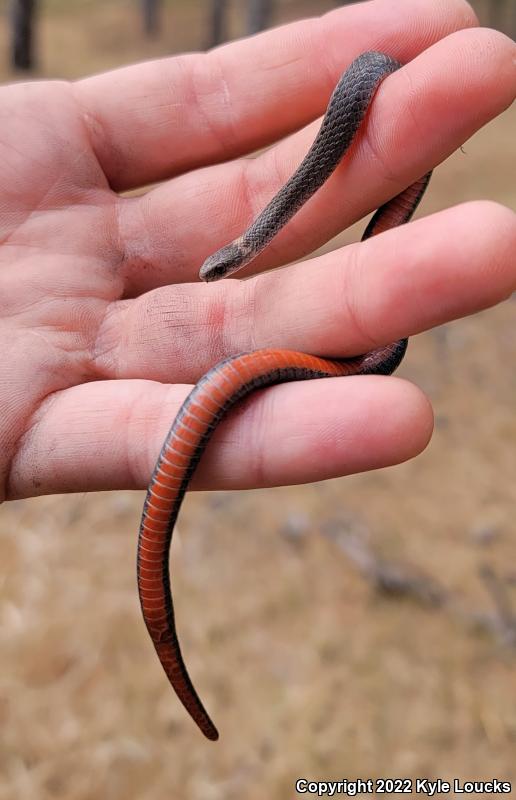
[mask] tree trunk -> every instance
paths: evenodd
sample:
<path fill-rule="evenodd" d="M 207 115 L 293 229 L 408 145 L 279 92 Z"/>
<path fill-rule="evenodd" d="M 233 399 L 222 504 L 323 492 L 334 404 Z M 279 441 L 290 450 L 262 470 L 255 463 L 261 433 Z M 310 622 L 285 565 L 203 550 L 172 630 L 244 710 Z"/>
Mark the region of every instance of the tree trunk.
<path fill-rule="evenodd" d="M 490 17 L 489 22 L 490 26 L 502 31 L 510 36 L 516 35 L 516 6 L 513 0 L 491 0 L 490 5 Z"/>
<path fill-rule="evenodd" d="M 161 8 L 161 0 L 142 0 L 143 23 L 145 35 L 154 36 L 159 32 L 160 25 L 159 24 L 159 19 Z"/>
<path fill-rule="evenodd" d="M 210 12 L 210 27 L 208 35 L 207 47 L 213 47 L 225 41 L 226 37 L 226 28 L 227 0 L 212 0 Z"/>
<path fill-rule="evenodd" d="M 34 66 L 34 22 L 36 7 L 36 0 L 11 0 L 11 61 L 13 68 L 23 70 L 31 70 Z"/>
<path fill-rule="evenodd" d="M 508 22 L 508 28 L 506 32 L 513 38 L 516 38 L 516 6 L 513 2 L 510 7 L 509 17 Z"/>
<path fill-rule="evenodd" d="M 272 0 L 248 0 L 248 21 L 247 30 L 249 34 L 254 34 L 270 26 L 274 4 Z"/>

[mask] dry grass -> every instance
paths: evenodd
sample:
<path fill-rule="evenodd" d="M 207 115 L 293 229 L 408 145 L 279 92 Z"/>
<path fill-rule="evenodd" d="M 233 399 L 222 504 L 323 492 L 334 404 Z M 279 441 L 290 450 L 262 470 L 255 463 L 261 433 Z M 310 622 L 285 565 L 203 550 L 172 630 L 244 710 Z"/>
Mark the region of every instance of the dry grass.
<path fill-rule="evenodd" d="M 393 469 L 302 488 L 189 497 L 181 522 L 182 546 L 176 548 L 174 564 L 179 619 L 188 663 L 223 735 L 217 746 L 204 741 L 180 708 L 165 681 L 141 623 L 135 585 L 135 540 L 142 495 L 128 493 L 41 499 L 4 505 L 0 517 L 0 800 L 179 798 L 189 800 L 284 800 L 294 796 L 293 782 L 300 775 L 321 779 L 381 775 L 516 779 L 516 655 L 459 614 L 377 596 L 326 533 L 327 527 L 369 538 L 374 549 L 436 578 L 466 612 L 490 611 L 490 600 L 478 575 L 479 564 L 489 562 L 504 576 L 515 564 L 516 441 L 516 340 L 513 302 L 414 339 L 402 372 L 427 390 L 437 411 L 437 429 L 430 447 L 418 460 Z M 43 24 L 41 47 L 45 75 L 73 76 L 173 50 L 195 47 L 201 3 L 178 4 L 175 21 L 169 6 L 166 31 L 154 44 L 142 43 L 133 2 L 74 1 L 67 6 L 53 1 Z M 424 212 L 480 195 L 516 205 L 514 183 L 507 168 L 514 156 L 514 108 L 456 153 L 435 177 Z"/>

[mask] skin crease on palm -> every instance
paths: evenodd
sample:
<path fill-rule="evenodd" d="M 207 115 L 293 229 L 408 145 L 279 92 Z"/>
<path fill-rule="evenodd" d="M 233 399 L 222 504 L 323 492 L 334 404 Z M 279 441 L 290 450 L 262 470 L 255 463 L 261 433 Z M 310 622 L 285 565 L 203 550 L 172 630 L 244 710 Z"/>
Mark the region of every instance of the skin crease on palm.
<path fill-rule="evenodd" d="M 191 385 L 213 364 L 232 353 L 274 345 L 332 357 L 356 354 L 501 302 L 516 288 L 516 217 L 510 209 L 480 199 L 423 218 L 373 239 L 272 273 L 263 270 L 289 263 L 320 245 L 444 159 L 512 102 L 516 94 L 516 47 L 502 33 L 478 28 L 474 14 L 464 0 L 374 0 L 280 28 L 215 50 L 126 68 L 77 82 L 40 82 L 1 87 L 0 303 L 3 348 L 0 354 L 0 490 L 2 500 L 56 492 L 145 487 L 168 428 Z M 239 488 L 316 480 L 396 463 L 421 452 L 432 435 L 432 411 L 420 389 L 396 377 L 358 377 L 284 385 L 256 394 L 219 427 L 193 483 L 198 488 Z M 295 168 L 307 150 L 332 89 L 346 65 L 362 51 L 379 49 L 408 64 L 381 86 L 352 156 L 246 272 L 252 279 L 203 285 L 196 276 L 206 256 L 238 235 Z M 137 197 L 119 193 L 151 184 L 155 186 Z M 253 160 L 246 156 L 269 143 L 272 147 Z"/>

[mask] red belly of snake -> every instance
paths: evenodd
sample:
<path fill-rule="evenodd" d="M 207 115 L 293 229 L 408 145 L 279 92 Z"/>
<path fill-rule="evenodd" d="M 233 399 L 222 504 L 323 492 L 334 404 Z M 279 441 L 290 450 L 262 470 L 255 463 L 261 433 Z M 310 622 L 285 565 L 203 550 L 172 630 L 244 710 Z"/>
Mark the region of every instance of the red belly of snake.
<path fill-rule="evenodd" d="M 280 349 L 267 349 L 231 356 L 215 366 L 199 380 L 181 407 L 163 445 L 149 485 L 143 511 L 138 542 L 137 579 L 143 616 L 160 661 L 171 684 L 188 712 L 208 739 L 217 740 L 218 734 L 193 685 L 183 660 L 176 630 L 169 574 L 169 553 L 172 534 L 182 501 L 194 471 L 217 425 L 234 404 L 256 389 L 283 382 L 361 374 L 390 374 L 397 368 L 405 352 L 407 340 L 403 339 L 355 358 L 336 360 Z M 343 157 L 361 124 L 376 90 L 382 79 L 400 67 L 397 61 L 378 53 L 366 53 L 354 61 L 341 79 L 332 96 L 320 130 L 309 152 L 298 169 L 242 236 L 207 259 L 199 274 L 206 281 L 225 277 L 253 259 L 281 228 L 327 179 Z M 367 228 L 363 239 L 409 221 L 425 190 L 430 177 L 430 172 L 378 209 Z"/>

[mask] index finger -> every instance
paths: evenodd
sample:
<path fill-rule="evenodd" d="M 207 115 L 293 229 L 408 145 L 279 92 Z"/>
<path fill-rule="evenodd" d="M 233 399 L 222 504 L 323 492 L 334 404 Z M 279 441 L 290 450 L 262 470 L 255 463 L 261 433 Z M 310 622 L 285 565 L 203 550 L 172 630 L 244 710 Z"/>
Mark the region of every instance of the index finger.
<path fill-rule="evenodd" d="M 337 80 L 347 63 L 363 51 L 373 49 L 382 50 L 405 63 L 427 47 L 454 31 L 477 24 L 474 12 L 464 0 L 376 0 L 335 10 L 319 18 L 308 19 L 271 30 L 257 36 L 232 43 L 205 54 L 193 54 L 136 65 L 80 81 L 73 87 L 97 157 L 112 187 L 119 190 L 132 188 L 163 179 L 199 166 L 234 157 L 267 145 L 320 115 Z"/>

